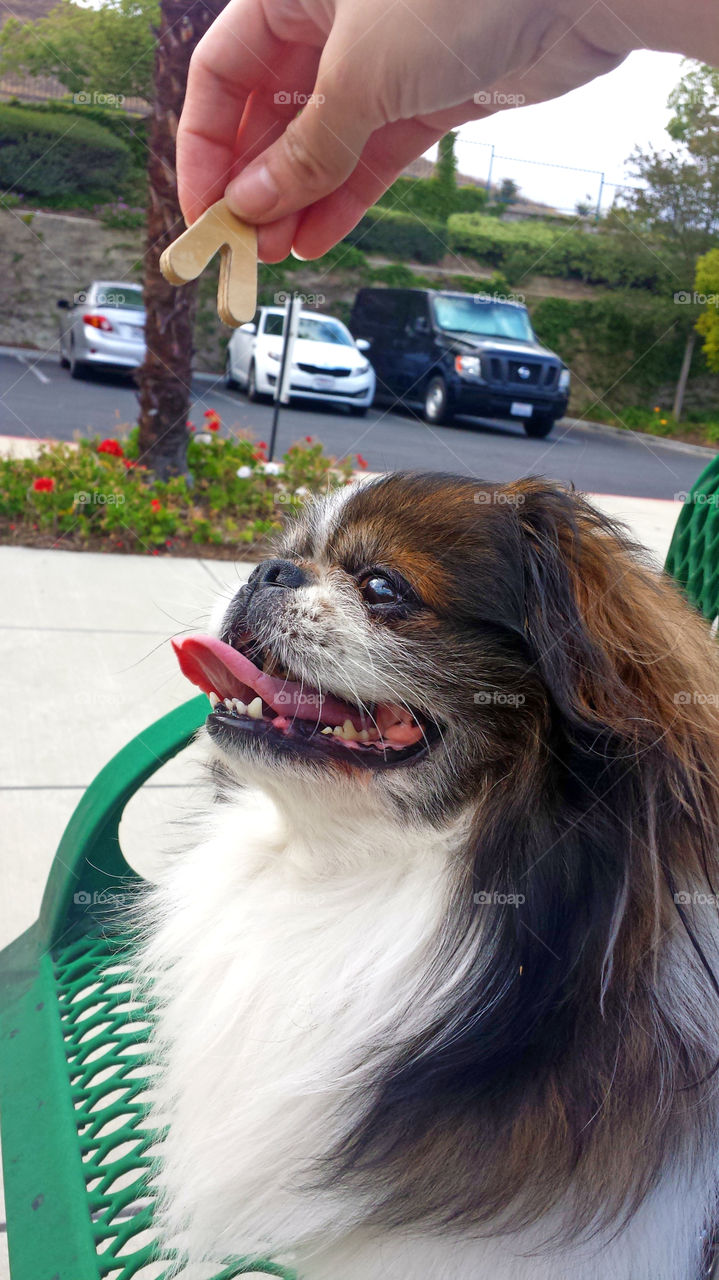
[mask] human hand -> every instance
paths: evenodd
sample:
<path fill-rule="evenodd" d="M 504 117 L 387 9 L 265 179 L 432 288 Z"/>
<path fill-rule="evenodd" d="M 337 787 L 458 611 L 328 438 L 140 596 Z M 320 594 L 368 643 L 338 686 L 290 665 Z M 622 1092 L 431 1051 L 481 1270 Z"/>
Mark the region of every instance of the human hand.
<path fill-rule="evenodd" d="M 640 39 L 607 5 L 587 9 L 581 0 L 558 0 L 539 6 L 531 0 L 353 0 L 231 0 L 193 53 L 177 143 L 180 204 L 189 223 L 222 194 L 236 214 L 259 224 L 259 254 L 265 261 L 279 261 L 293 248 L 299 257 L 317 257 L 342 238 L 408 164 L 457 124 L 487 116 L 519 101 L 534 103 L 558 96 L 614 68 Z"/>

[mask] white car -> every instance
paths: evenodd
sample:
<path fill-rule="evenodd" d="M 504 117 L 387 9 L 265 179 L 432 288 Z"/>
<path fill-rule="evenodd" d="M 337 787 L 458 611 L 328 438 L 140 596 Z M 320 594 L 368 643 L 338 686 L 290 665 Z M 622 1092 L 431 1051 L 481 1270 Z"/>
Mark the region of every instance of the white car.
<path fill-rule="evenodd" d="M 351 412 L 358 416 L 364 415 L 374 398 L 376 380 L 373 368 L 363 353 L 370 344 L 353 338 L 343 323 L 330 316 L 302 310 L 293 355 L 290 386 L 291 398 L 319 399 L 348 406 Z M 241 386 L 250 400 L 274 395 L 280 370 L 285 312 L 282 307 L 260 307 L 254 322 L 243 324 L 234 332 L 228 344 L 225 380 L 228 387 Z"/>

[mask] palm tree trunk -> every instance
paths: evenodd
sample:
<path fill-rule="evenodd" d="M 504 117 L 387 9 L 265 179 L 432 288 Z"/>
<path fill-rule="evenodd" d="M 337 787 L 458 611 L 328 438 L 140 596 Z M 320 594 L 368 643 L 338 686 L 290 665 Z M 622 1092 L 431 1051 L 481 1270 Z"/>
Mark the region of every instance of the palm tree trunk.
<path fill-rule="evenodd" d="M 227 0 L 162 0 L 160 25 L 155 56 L 155 90 L 149 142 L 147 241 L 145 257 L 146 357 L 137 375 L 140 391 L 139 445 L 141 459 L 162 479 L 186 472 L 187 422 L 190 399 L 196 283 L 174 288 L 165 281 L 159 270 L 160 253 L 185 229 L 179 206 L 175 174 L 175 137 L 184 99 L 189 60 L 196 45 Z"/>

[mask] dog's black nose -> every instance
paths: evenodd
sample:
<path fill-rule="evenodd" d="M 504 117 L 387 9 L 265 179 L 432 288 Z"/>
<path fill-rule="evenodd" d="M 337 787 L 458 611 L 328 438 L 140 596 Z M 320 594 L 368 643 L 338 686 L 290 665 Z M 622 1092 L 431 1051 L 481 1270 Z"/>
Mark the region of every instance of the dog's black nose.
<path fill-rule="evenodd" d="M 294 562 L 279 558 L 267 560 L 258 564 L 248 580 L 248 585 L 255 589 L 266 586 L 274 586 L 286 588 L 297 588 L 307 584 L 310 580 L 309 575 L 302 567 Z"/>

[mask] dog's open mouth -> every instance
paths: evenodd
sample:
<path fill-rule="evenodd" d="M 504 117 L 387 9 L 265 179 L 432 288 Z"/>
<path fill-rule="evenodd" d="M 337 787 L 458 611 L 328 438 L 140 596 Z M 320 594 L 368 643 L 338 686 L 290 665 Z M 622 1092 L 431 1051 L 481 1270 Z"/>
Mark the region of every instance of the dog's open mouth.
<path fill-rule="evenodd" d="M 370 767 L 395 765 L 414 760 L 425 753 L 438 733 L 437 727 L 424 722 L 410 710 L 391 703 L 369 703 L 360 707 L 328 692 L 322 692 L 293 677 L 270 660 L 258 665 L 242 650 L 209 635 L 194 634 L 172 643 L 184 675 L 208 695 L 213 709 L 207 721 L 210 732 L 221 738 L 233 733 L 250 734 L 265 740 L 269 746 Z"/>

